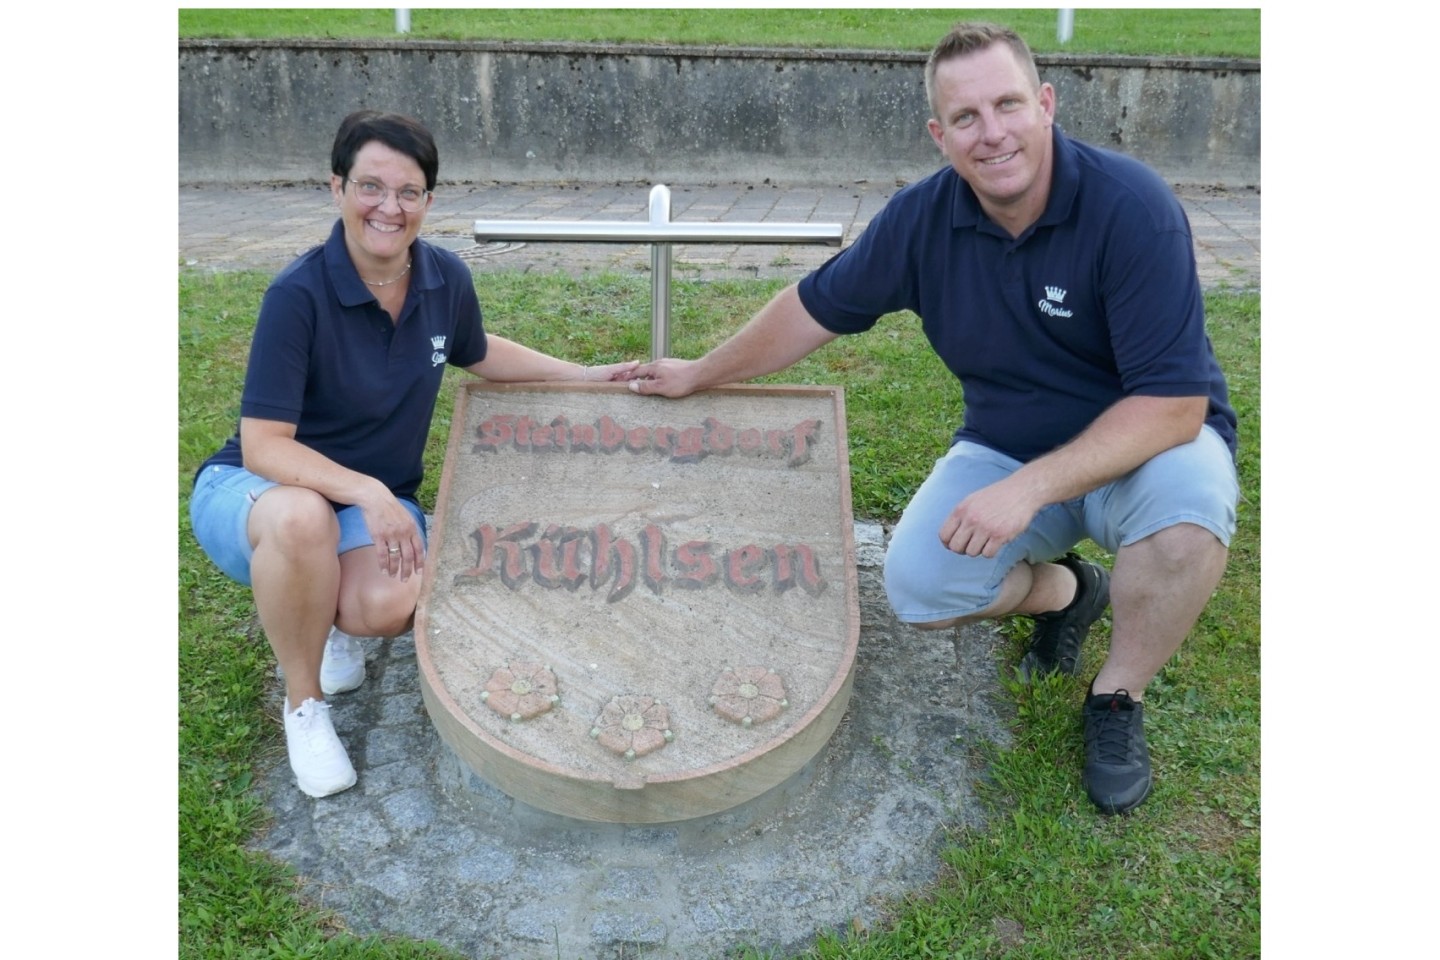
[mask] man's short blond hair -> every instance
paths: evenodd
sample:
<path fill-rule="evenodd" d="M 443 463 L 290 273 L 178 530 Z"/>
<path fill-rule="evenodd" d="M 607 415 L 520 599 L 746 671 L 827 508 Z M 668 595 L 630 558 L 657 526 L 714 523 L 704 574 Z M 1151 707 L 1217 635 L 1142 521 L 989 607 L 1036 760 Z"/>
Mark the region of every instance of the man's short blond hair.
<path fill-rule="evenodd" d="M 939 112 L 935 99 L 935 77 L 938 66 L 948 60 L 978 52 L 996 43 L 1005 43 L 1010 47 L 1017 60 L 1028 72 L 1036 91 L 1040 86 L 1040 80 L 1031 50 L 1023 39 L 1011 29 L 989 22 L 962 22 L 956 24 L 947 35 L 938 42 L 927 60 L 924 77 L 927 97 L 933 115 L 938 119 Z"/>

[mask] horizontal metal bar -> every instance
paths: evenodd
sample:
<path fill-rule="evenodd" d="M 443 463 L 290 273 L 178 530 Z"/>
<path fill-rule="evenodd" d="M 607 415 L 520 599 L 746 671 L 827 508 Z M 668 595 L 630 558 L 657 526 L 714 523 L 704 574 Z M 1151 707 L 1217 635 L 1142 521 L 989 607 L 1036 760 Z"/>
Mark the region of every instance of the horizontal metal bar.
<path fill-rule="evenodd" d="M 839 246 L 843 238 L 843 226 L 838 223 L 791 223 L 787 224 L 703 222 L 658 223 L 615 221 L 474 221 L 474 233 L 476 242 L 561 241 L 603 243 L 707 243 L 722 242 L 766 244 L 809 243 Z"/>
<path fill-rule="evenodd" d="M 671 246 L 678 243 L 744 243 L 767 244 L 810 243 L 840 246 L 844 229 L 839 223 L 747 223 L 719 222 L 671 223 L 671 192 L 661 183 L 650 190 L 647 222 L 609 221 L 474 221 L 474 236 L 477 243 L 501 241 L 510 242 L 533 241 L 609 243 L 647 243 L 651 244 L 652 310 L 651 360 L 657 360 L 669 354 Z"/>

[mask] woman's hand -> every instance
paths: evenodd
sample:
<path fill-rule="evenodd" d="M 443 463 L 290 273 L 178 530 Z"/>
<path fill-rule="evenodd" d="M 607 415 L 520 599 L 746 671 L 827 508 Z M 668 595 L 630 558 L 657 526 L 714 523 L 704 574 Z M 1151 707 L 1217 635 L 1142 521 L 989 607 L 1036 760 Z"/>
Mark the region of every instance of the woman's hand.
<path fill-rule="evenodd" d="M 411 513 L 390 491 L 377 482 L 380 491 L 359 504 L 368 529 L 374 542 L 375 555 L 381 571 L 404 582 L 412 575 L 423 571 L 425 555 L 424 543 Z"/>
<path fill-rule="evenodd" d="M 635 360 L 611 364 L 580 367 L 580 375 L 578 379 L 587 382 L 600 382 L 627 381 L 633 379 L 635 370 L 639 367 L 641 361 Z"/>

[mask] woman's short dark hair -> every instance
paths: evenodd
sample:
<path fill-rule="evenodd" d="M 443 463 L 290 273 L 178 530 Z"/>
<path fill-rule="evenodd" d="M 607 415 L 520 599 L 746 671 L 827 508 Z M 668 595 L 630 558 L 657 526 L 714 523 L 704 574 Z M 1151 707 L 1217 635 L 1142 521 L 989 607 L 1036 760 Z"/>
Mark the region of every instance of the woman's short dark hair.
<path fill-rule="evenodd" d="M 358 153 L 368 142 L 378 141 L 414 160 L 424 173 L 426 190 L 434 190 L 438 173 L 438 152 L 432 135 L 422 123 L 408 116 L 371 110 L 362 110 L 351 113 L 343 120 L 334 140 L 331 161 L 333 173 L 347 179 Z"/>

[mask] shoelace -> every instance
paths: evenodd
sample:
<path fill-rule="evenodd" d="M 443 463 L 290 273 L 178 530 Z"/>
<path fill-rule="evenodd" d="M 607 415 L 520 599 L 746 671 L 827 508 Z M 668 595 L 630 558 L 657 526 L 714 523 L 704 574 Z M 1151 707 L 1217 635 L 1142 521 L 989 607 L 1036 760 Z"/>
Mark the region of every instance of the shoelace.
<path fill-rule="evenodd" d="M 353 637 L 336 637 L 327 642 L 328 651 L 332 659 L 341 660 L 347 660 L 351 659 L 357 644 Z"/>
<path fill-rule="evenodd" d="M 306 747 L 314 753 L 328 745 L 328 737 L 323 736 L 323 728 L 320 722 L 321 711 L 329 712 L 330 704 L 318 702 L 312 700 L 295 711 L 291 716 L 302 722 L 297 725 L 298 732 L 302 735 Z"/>
<path fill-rule="evenodd" d="M 1123 709 L 1119 699 L 1120 694 L 1128 696 L 1128 691 L 1121 690 L 1113 694 L 1103 714 L 1098 718 L 1095 742 L 1099 763 L 1124 763 L 1129 762 L 1130 726 L 1135 716 L 1135 709 Z"/>

